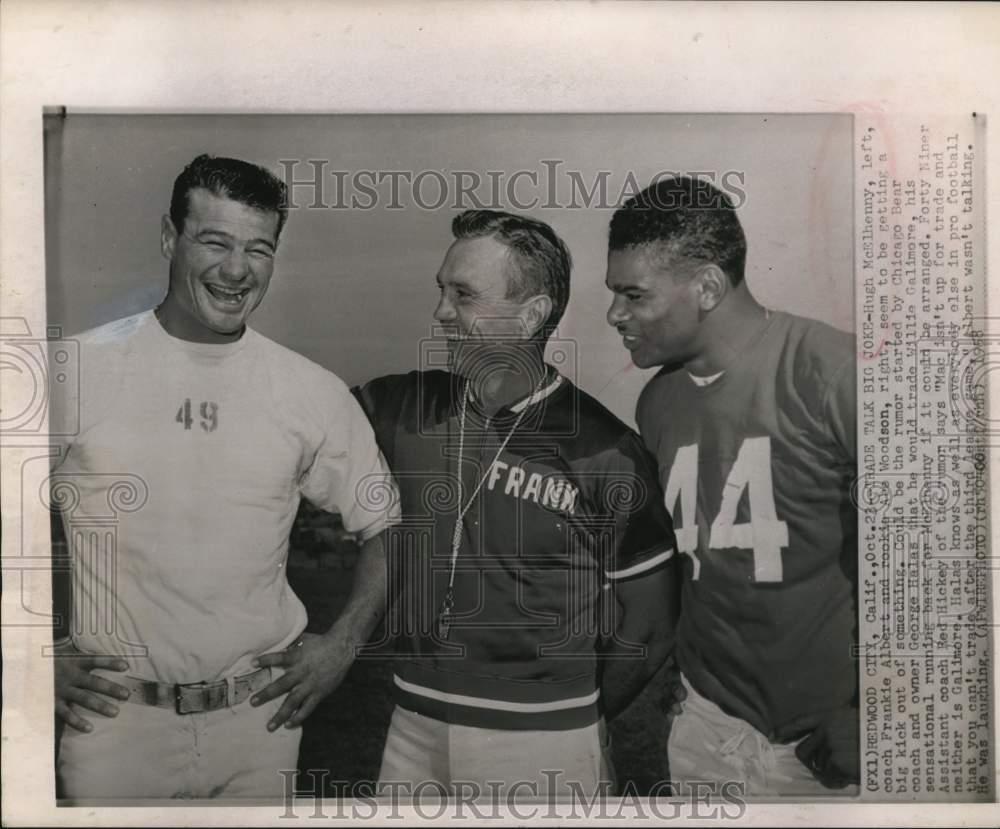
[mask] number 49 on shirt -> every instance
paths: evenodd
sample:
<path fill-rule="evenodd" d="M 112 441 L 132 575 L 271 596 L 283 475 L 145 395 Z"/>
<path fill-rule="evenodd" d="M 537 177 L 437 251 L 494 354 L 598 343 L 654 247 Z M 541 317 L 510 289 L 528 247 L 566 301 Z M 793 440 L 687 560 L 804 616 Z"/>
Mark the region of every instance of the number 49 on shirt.
<path fill-rule="evenodd" d="M 212 432 L 218 427 L 218 406 L 215 402 L 205 401 L 200 403 L 200 426 L 206 432 Z M 194 422 L 192 415 L 192 406 L 190 398 L 186 398 L 174 417 L 175 422 L 181 424 L 186 431 L 190 431 Z"/>
<path fill-rule="evenodd" d="M 781 550 L 789 545 L 787 523 L 777 519 L 771 468 L 771 448 L 769 436 L 744 439 L 724 485 L 719 512 L 711 526 L 708 548 L 715 549 L 739 548 L 752 550 L 754 563 L 754 581 L 759 582 L 781 582 L 783 574 Z M 693 579 L 699 579 L 701 563 L 696 554 L 698 539 L 697 512 L 698 474 L 698 444 L 678 447 L 665 490 L 665 503 L 675 522 L 675 533 L 679 551 L 691 556 L 693 563 Z M 737 509 L 745 490 L 747 494 L 751 519 L 749 523 L 736 524 Z M 678 527 L 678 498 L 686 526 Z"/>

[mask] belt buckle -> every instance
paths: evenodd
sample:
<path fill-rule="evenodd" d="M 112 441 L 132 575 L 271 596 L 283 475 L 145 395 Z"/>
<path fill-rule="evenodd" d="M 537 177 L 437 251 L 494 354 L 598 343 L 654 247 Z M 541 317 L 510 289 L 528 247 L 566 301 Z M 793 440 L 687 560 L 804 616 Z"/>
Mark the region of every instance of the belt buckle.
<path fill-rule="evenodd" d="M 201 713 L 225 707 L 229 704 L 228 695 L 228 683 L 224 682 L 211 684 L 203 682 L 187 683 L 177 683 L 174 687 L 175 710 L 177 714 Z M 197 694 L 186 693 L 189 691 L 197 691 Z"/>

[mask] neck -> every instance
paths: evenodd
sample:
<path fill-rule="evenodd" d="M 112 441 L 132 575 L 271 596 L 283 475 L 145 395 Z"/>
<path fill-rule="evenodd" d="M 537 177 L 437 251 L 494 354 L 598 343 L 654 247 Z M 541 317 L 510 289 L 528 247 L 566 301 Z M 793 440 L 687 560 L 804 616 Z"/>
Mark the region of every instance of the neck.
<path fill-rule="evenodd" d="M 750 293 L 745 284 L 741 283 L 737 289 L 729 293 L 722 302 L 706 316 L 702 328 L 703 346 L 696 357 L 686 363 L 685 368 L 691 373 L 698 376 L 710 376 L 726 370 L 756 339 L 766 325 L 769 313 Z"/>
<path fill-rule="evenodd" d="M 193 322 L 190 315 L 170 301 L 169 297 L 155 309 L 154 313 L 162 328 L 172 337 L 190 342 L 213 344 L 225 344 L 235 342 L 244 334 L 245 326 L 232 333 L 220 333 Z"/>
<path fill-rule="evenodd" d="M 546 365 L 539 358 L 519 371 L 499 371 L 490 373 L 482 380 L 475 379 L 470 380 L 472 391 L 483 409 L 492 417 L 501 407 L 509 405 L 531 394 L 539 387 L 546 373 Z"/>

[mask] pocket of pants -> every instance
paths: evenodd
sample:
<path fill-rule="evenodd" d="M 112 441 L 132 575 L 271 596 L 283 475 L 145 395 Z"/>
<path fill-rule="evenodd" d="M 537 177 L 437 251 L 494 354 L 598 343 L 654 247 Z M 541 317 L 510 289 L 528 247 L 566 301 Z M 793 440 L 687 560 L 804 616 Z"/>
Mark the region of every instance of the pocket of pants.
<path fill-rule="evenodd" d="M 612 736 L 609 728 L 604 718 L 602 716 L 598 721 L 598 732 L 600 744 L 603 750 L 610 752 L 612 745 Z"/>
<path fill-rule="evenodd" d="M 618 791 L 617 776 L 612 754 L 612 737 L 610 729 L 602 716 L 598 722 L 598 734 L 600 749 L 599 781 L 605 781 L 606 795 L 613 795 Z"/>

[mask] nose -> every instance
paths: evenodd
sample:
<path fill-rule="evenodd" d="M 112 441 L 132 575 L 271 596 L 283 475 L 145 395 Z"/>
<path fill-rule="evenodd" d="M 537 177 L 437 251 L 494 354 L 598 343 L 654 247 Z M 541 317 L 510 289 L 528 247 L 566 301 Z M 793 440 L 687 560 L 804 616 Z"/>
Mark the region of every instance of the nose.
<path fill-rule="evenodd" d="M 625 297 L 616 294 L 614 297 L 606 315 L 607 321 L 613 327 L 625 321 L 628 317 L 625 306 Z"/>
<path fill-rule="evenodd" d="M 451 302 L 446 296 L 442 295 L 433 314 L 435 320 L 442 323 L 449 322 L 453 322 L 457 316 L 454 308 Z"/>
<path fill-rule="evenodd" d="M 241 281 L 246 278 L 250 271 L 249 259 L 245 250 L 235 245 L 228 253 L 221 265 L 220 270 L 223 277 L 232 281 Z"/>

